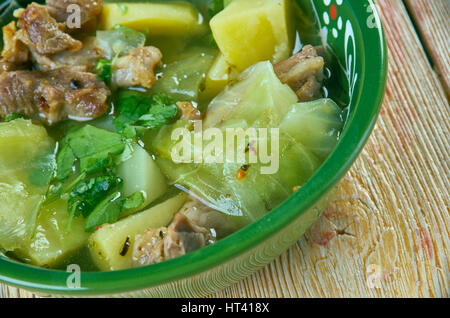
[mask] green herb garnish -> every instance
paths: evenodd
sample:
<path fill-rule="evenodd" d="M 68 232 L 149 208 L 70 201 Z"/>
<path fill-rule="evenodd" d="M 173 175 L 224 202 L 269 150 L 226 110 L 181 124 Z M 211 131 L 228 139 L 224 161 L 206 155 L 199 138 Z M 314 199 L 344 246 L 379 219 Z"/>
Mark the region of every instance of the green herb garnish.
<path fill-rule="evenodd" d="M 70 231 L 72 219 L 81 216 L 86 218 L 86 231 L 90 231 L 100 225 L 117 221 L 121 212 L 125 212 L 140 207 L 145 201 L 142 193 L 134 194 L 129 197 L 122 198 L 119 190 L 124 182 L 115 175 L 117 165 L 129 158 L 132 152 L 130 142 L 121 135 L 88 125 L 81 128 L 70 130 L 62 140 L 60 149 L 56 157 L 56 171 L 53 183 L 49 186 L 43 206 L 64 197 L 68 199 L 68 211 L 70 218 L 67 230 Z M 77 171 L 78 175 L 74 176 Z"/>
<path fill-rule="evenodd" d="M 178 112 L 178 108 L 176 105 L 176 100 L 164 94 L 155 94 L 151 95 L 145 94 L 132 94 L 134 95 L 123 96 L 119 97 L 117 105 L 119 113 L 113 122 L 116 126 L 117 130 L 123 134 L 127 139 L 137 135 L 138 136 L 146 129 L 158 129 L 172 122 L 177 116 Z"/>
<path fill-rule="evenodd" d="M 12 113 L 8 114 L 4 119 L 4 122 L 8 122 L 12 121 L 16 119 L 23 118 L 23 115 L 16 113 Z"/>
<path fill-rule="evenodd" d="M 111 76 L 112 70 L 112 63 L 110 60 L 106 59 L 100 59 L 97 63 L 95 69 L 99 73 L 98 78 L 99 80 L 104 81 L 108 86 L 109 84 L 110 86 L 112 74 Z"/>

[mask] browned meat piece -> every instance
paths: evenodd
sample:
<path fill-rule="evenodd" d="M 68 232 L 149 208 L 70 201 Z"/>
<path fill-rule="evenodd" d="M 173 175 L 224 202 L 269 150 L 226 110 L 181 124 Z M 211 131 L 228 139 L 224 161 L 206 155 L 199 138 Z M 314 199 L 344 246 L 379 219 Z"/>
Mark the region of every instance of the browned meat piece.
<path fill-rule="evenodd" d="M 299 101 L 303 102 L 312 101 L 318 99 L 322 97 L 320 92 L 321 88 L 321 84 L 317 79 L 315 76 L 310 76 L 306 81 L 296 92 L 297 95 L 299 99 Z"/>
<path fill-rule="evenodd" d="M 49 9 L 51 16 L 55 18 L 57 22 L 66 23 L 71 13 L 67 8 L 71 5 L 79 5 L 81 15 L 80 20 L 80 28 L 92 22 L 96 23 L 97 18 L 102 12 L 103 4 L 103 0 L 47 0 L 46 5 Z"/>
<path fill-rule="evenodd" d="M 240 227 L 228 216 L 209 207 L 192 197 L 188 201 L 175 216 L 170 226 L 157 229 L 149 229 L 142 234 L 136 236 L 133 252 L 133 261 L 136 266 L 147 265 L 178 257 L 213 243 L 217 240 L 230 234 Z"/>
<path fill-rule="evenodd" d="M 75 120 L 82 121 L 92 119 L 102 115 L 107 111 L 107 106 L 106 102 L 110 92 L 104 83 L 97 80 L 96 75 L 89 73 L 79 71 L 75 68 L 61 68 L 50 72 L 30 71 L 21 71 L 5 72 L 0 75 L 0 119 L 11 113 L 19 113 L 34 118 L 39 119 L 48 125 L 52 125 L 58 122 L 69 118 Z"/>
<path fill-rule="evenodd" d="M 201 120 L 201 112 L 196 108 L 189 102 L 177 102 L 176 104 L 179 110 L 181 111 L 182 115 L 180 119 L 181 120 Z"/>
<path fill-rule="evenodd" d="M 215 239 L 221 239 L 231 234 L 235 231 L 240 227 L 233 218 L 228 215 L 218 211 L 206 205 L 197 199 L 191 196 L 179 212 L 187 217 L 192 223 L 196 225 L 207 229 L 212 233 Z"/>
<path fill-rule="evenodd" d="M 321 97 L 320 89 L 321 85 L 320 84 L 323 78 L 323 73 L 324 61 L 323 57 L 317 55 L 317 51 L 312 46 L 307 45 L 297 54 L 286 60 L 274 65 L 275 72 L 281 81 L 282 82 L 289 85 L 297 94 L 300 101 L 310 101 Z"/>
<path fill-rule="evenodd" d="M 27 63 L 29 60 L 29 52 L 26 46 L 17 38 L 16 33 L 17 32 L 16 25 L 14 20 L 7 25 L 2 28 L 4 48 L 1 54 L 2 62 L 5 62 L 19 65 Z"/>
<path fill-rule="evenodd" d="M 137 236 L 133 253 L 133 260 L 135 265 L 139 266 L 152 264 L 179 257 L 188 253 L 194 251 L 214 242 L 215 240 L 211 233 L 205 228 L 199 226 L 192 222 L 184 214 L 178 213 L 174 216 L 174 219 L 168 228 L 153 229 L 149 229 L 142 234 Z"/>
<path fill-rule="evenodd" d="M 67 66 L 83 66 L 87 71 L 91 71 L 95 68 L 96 62 L 100 59 L 105 57 L 105 52 L 98 46 L 97 42 L 96 37 L 90 36 L 83 39 L 82 38 L 83 48 L 76 52 L 62 52 L 52 56 L 52 60 L 58 67 Z"/>
<path fill-rule="evenodd" d="M 91 72 L 93 72 L 97 61 L 105 56 L 104 52 L 99 48 L 95 37 L 87 37 L 82 40 L 83 46 L 78 52 L 63 52 L 50 56 L 42 55 L 32 51 L 32 58 L 36 66 L 42 71 L 48 71 L 64 67 L 76 67 L 80 70 Z"/>
<path fill-rule="evenodd" d="M 141 86 L 146 88 L 150 88 L 156 83 L 155 68 L 161 64 L 162 54 L 158 48 L 151 46 L 146 47 L 140 47 L 130 50 L 125 56 L 118 58 L 113 68 L 112 75 L 112 84 L 115 86 L 120 87 Z"/>
<path fill-rule="evenodd" d="M 172 259 L 186 254 L 199 249 L 214 242 L 215 240 L 210 231 L 203 227 L 197 225 L 181 213 L 177 213 L 174 218 L 167 231 L 164 241 L 164 255 L 166 259 Z"/>
<path fill-rule="evenodd" d="M 167 233 L 167 227 L 156 229 L 149 229 L 140 235 L 136 236 L 136 241 L 134 246 L 133 255 L 133 261 L 136 266 L 140 266 L 159 263 L 165 260 L 164 247 L 164 239 Z"/>
<path fill-rule="evenodd" d="M 59 23 L 49 15 L 47 7 L 33 3 L 20 13 L 18 24 L 20 29 L 17 33 L 17 37 L 31 50 L 36 52 L 37 54 L 48 55 L 54 54 L 65 51 L 70 51 L 74 52 L 82 48 L 82 43 L 74 39 L 64 31 L 65 26 Z"/>

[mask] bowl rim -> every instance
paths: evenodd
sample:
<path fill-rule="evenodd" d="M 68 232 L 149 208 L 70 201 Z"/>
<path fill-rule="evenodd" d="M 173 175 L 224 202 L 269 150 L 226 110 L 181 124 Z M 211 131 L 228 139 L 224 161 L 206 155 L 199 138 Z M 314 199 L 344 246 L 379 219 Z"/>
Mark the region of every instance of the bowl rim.
<path fill-rule="evenodd" d="M 362 85 L 353 104 L 359 107 L 365 106 L 364 110 L 355 111 L 349 120 L 341 139 L 330 156 L 309 181 L 298 191 L 264 217 L 228 237 L 209 246 L 178 258 L 149 266 L 110 272 L 81 272 L 82 288 L 72 289 L 66 286 L 66 282 L 70 273 L 63 271 L 46 269 L 17 262 L 0 256 L 0 282 L 35 292 L 76 296 L 87 296 L 125 293 L 153 287 L 191 277 L 230 261 L 251 250 L 281 230 L 311 207 L 334 186 L 338 183 L 354 162 L 363 148 L 376 123 L 384 96 L 388 63 L 387 58 L 387 48 L 382 24 L 373 0 L 368 0 L 378 25 L 376 34 L 361 26 L 364 22 L 355 14 L 364 47 L 363 52 L 379 52 L 379 59 L 364 53 L 363 62 L 363 70 L 360 80 Z M 362 6 L 368 3 L 358 0 L 349 0 L 349 7 L 354 10 L 354 6 Z M 352 119 L 358 114 L 358 122 Z"/>

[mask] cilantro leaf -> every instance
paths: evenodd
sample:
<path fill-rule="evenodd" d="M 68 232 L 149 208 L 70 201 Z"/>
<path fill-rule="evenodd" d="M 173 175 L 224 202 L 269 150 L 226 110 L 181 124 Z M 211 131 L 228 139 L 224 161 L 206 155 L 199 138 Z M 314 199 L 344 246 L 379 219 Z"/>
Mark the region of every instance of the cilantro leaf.
<path fill-rule="evenodd" d="M 89 216 L 86 220 L 85 227 L 85 232 L 94 232 L 95 228 L 103 224 L 108 223 L 114 223 L 118 218 L 121 211 L 122 205 L 122 200 L 120 200 L 120 192 L 114 192 L 99 204 Z"/>
<path fill-rule="evenodd" d="M 69 145 L 65 144 L 58 153 L 56 159 L 56 166 L 57 164 L 56 173 L 56 177 L 59 181 L 63 181 L 67 179 L 73 171 L 73 168 L 76 158 L 72 150 Z"/>
<path fill-rule="evenodd" d="M 73 171 L 73 166 L 77 158 L 80 162 L 80 171 L 90 174 L 101 172 L 106 168 L 113 165 L 113 161 L 112 156 L 121 154 L 125 149 L 125 142 L 121 135 L 88 125 L 79 129 L 68 133 L 62 142 L 63 146 L 57 157 L 57 179 L 61 181 L 67 179 Z"/>
<path fill-rule="evenodd" d="M 109 86 L 111 82 L 112 64 L 111 60 L 105 59 L 101 59 L 96 62 L 95 70 L 99 72 L 98 78 L 100 81 L 104 81 Z"/>
<path fill-rule="evenodd" d="M 12 113 L 8 114 L 4 119 L 4 122 L 8 122 L 12 121 L 16 119 L 23 118 L 23 115 L 22 115 L 18 113 Z"/>
<path fill-rule="evenodd" d="M 224 9 L 224 0 L 210 0 L 209 2 L 207 11 L 210 18 L 214 17 L 214 16 Z"/>
<path fill-rule="evenodd" d="M 98 204 L 107 197 L 110 192 L 122 185 L 122 179 L 112 176 L 101 176 L 80 181 L 73 189 L 70 194 L 68 204 L 70 211 L 76 205 L 76 216 L 81 214 L 86 218 Z"/>
<path fill-rule="evenodd" d="M 119 115 L 114 119 L 113 124 L 115 124 L 118 132 L 122 132 L 127 126 L 132 124 L 136 122 L 141 116 L 148 112 L 150 105 L 152 101 L 150 97 L 146 96 L 134 95 L 119 98 L 118 105 Z"/>
<path fill-rule="evenodd" d="M 113 223 L 117 221 L 121 213 L 129 211 L 133 209 L 139 208 L 144 202 L 144 197 L 142 192 L 137 192 L 126 198 L 121 198 L 121 192 L 115 192 L 109 196 L 97 206 L 93 212 L 89 216 L 86 221 L 85 227 L 85 231 L 90 232 L 94 231 L 96 227 L 97 227 L 106 223 Z"/>
<path fill-rule="evenodd" d="M 157 94 L 149 95 L 140 93 L 136 93 L 131 95 L 120 96 L 117 105 L 119 113 L 113 122 L 116 126 L 117 130 L 123 134 L 127 138 L 132 138 L 141 134 L 144 129 L 157 129 L 171 122 L 178 115 L 178 108 L 176 105 L 176 100 L 164 94 Z"/>
<path fill-rule="evenodd" d="M 128 211 L 137 209 L 143 205 L 145 201 L 144 195 L 143 193 L 139 191 L 134 193 L 124 200 L 121 213 L 122 212 L 126 212 Z"/>
<path fill-rule="evenodd" d="M 148 113 L 140 117 L 138 121 L 138 124 L 147 128 L 154 129 L 160 128 L 165 125 L 169 123 L 171 119 L 173 119 L 178 114 L 178 109 L 176 105 L 167 105 L 169 106 L 161 105 L 156 105 L 150 108 Z"/>

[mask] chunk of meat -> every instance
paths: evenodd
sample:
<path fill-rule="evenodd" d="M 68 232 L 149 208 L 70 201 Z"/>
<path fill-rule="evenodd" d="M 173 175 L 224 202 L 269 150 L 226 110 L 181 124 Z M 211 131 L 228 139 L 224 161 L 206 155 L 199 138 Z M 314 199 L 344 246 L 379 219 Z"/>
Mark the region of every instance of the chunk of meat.
<path fill-rule="evenodd" d="M 167 231 L 164 241 L 164 255 L 166 259 L 171 259 L 179 257 L 191 252 L 199 249 L 209 244 L 213 243 L 215 239 L 209 230 L 203 227 L 197 225 L 184 215 L 178 212 L 174 217 L 174 218 Z"/>
<path fill-rule="evenodd" d="M 150 88 L 155 84 L 156 80 L 155 71 L 157 66 L 161 65 L 162 53 L 158 48 L 151 46 L 140 47 L 130 50 L 127 54 L 122 57 L 118 58 L 113 68 L 112 75 L 112 84 L 117 87 L 141 86 L 146 88 Z"/>
<path fill-rule="evenodd" d="M 201 120 L 201 112 L 196 108 L 195 108 L 191 102 L 177 102 L 176 104 L 179 110 L 181 111 L 182 115 L 180 119 L 181 120 Z"/>
<path fill-rule="evenodd" d="M 209 207 L 193 197 L 191 197 L 175 216 L 169 227 L 164 227 L 157 229 L 148 229 L 143 233 L 136 236 L 133 252 L 133 261 L 135 266 L 140 266 L 152 264 L 175 258 L 196 250 L 213 243 L 219 239 L 224 237 L 235 231 L 240 226 L 228 216 Z"/>
<path fill-rule="evenodd" d="M 29 52 L 27 48 L 18 38 L 16 34 L 17 30 L 15 21 L 13 21 L 8 24 L 2 28 L 4 48 L 1 54 L 2 62 L 18 65 L 24 64 L 28 62 L 30 57 Z"/>
<path fill-rule="evenodd" d="M 199 226 L 192 222 L 183 214 L 177 212 L 172 222 L 168 228 L 149 229 L 141 235 L 137 235 L 133 252 L 133 261 L 136 266 L 140 266 L 152 264 L 179 257 L 188 253 L 194 251 L 214 242 L 215 241 L 211 233 L 205 228 Z"/>
<path fill-rule="evenodd" d="M 96 24 L 97 18 L 102 12 L 103 4 L 103 0 L 47 0 L 46 5 L 48 8 L 51 16 L 55 18 L 57 22 L 66 23 L 67 27 L 70 32 L 71 28 L 71 22 L 67 25 L 66 21 L 67 22 L 73 12 L 69 6 L 73 5 L 77 5 L 80 10 L 80 28 L 92 22 Z M 75 22 L 73 30 L 77 28 L 76 23 Z"/>
<path fill-rule="evenodd" d="M 110 94 L 109 90 L 103 82 L 97 80 L 96 75 L 80 71 L 75 68 L 61 68 L 49 72 L 33 71 L 16 71 L 1 73 L 0 78 L 0 119 L 11 113 L 19 113 L 42 121 L 49 126 L 63 120 L 70 119 L 80 121 L 89 120 L 103 115 L 107 109 L 107 99 Z"/>
<path fill-rule="evenodd" d="M 68 34 L 64 32 L 65 27 L 64 24 L 60 24 L 50 16 L 47 7 L 32 3 L 24 10 L 19 13 L 18 25 L 20 29 L 17 33 L 17 37 L 31 50 L 36 52 L 37 54 L 48 55 L 54 54 L 65 51 L 70 51 L 74 52 L 82 48 L 82 44 L 80 41 L 74 39 Z"/>
<path fill-rule="evenodd" d="M 76 52 L 62 52 L 52 56 L 52 60 L 58 67 L 67 66 L 80 66 L 84 67 L 88 71 L 93 71 L 98 60 L 105 57 L 105 53 L 98 45 L 96 37 L 92 36 L 89 36 L 82 39 L 83 48 Z"/>
<path fill-rule="evenodd" d="M 205 204 L 196 198 L 191 196 L 179 212 L 187 217 L 190 221 L 198 226 L 208 229 L 209 232 L 213 233 L 213 237 L 216 239 L 221 239 L 235 232 L 240 226 L 232 217 L 214 209 Z"/>
<path fill-rule="evenodd" d="M 104 52 L 97 44 L 96 38 L 92 36 L 87 36 L 82 41 L 82 48 L 76 52 L 69 52 L 67 51 L 52 55 L 53 56 L 42 55 L 35 52 L 31 52 L 33 61 L 38 69 L 42 71 L 48 71 L 64 67 L 76 67 L 80 70 L 90 72 L 94 72 L 95 66 L 97 61 L 105 56 Z"/>
<path fill-rule="evenodd" d="M 159 263 L 165 260 L 166 258 L 164 251 L 164 239 L 167 233 L 167 227 L 163 227 L 158 229 L 148 229 L 142 234 L 136 236 L 136 240 L 133 251 L 133 261 L 135 266 L 140 266 Z"/>
<path fill-rule="evenodd" d="M 323 79 L 324 57 L 318 56 L 316 49 L 309 45 L 306 45 L 300 52 L 286 60 L 274 65 L 274 70 L 281 82 L 287 84 L 296 92 L 299 99 L 301 102 L 310 101 L 321 97 L 321 93 L 320 92 L 321 84 L 320 84 Z"/>

